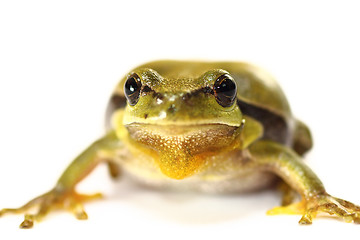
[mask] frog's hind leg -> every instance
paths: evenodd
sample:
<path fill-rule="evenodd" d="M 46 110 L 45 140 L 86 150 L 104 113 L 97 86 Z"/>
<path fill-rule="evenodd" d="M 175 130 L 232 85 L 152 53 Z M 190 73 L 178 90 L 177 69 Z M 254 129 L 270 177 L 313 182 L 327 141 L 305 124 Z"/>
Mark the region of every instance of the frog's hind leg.
<path fill-rule="evenodd" d="M 295 120 L 295 128 L 294 132 L 292 145 L 292 149 L 301 156 L 303 155 L 312 148 L 313 143 L 311 134 L 309 129 L 304 123 L 299 120 Z"/>
<path fill-rule="evenodd" d="M 121 174 L 121 169 L 119 165 L 111 161 L 107 162 L 108 167 L 108 171 L 109 171 L 111 177 L 114 179 L 118 178 Z"/>
<path fill-rule="evenodd" d="M 304 210 L 305 209 L 304 202 L 298 201 L 299 195 L 292 187 L 283 180 L 279 178 L 279 182 L 277 184 L 277 189 L 280 190 L 280 191 L 282 195 L 281 206 L 278 206 L 271 209 L 266 212 L 267 215 L 280 215 L 284 214 L 297 215 L 302 215 L 305 213 Z"/>
<path fill-rule="evenodd" d="M 299 194 L 284 181 L 281 179 L 280 178 L 277 184 L 277 189 L 282 193 L 282 197 L 281 206 L 287 206 L 293 203 L 299 196 Z"/>

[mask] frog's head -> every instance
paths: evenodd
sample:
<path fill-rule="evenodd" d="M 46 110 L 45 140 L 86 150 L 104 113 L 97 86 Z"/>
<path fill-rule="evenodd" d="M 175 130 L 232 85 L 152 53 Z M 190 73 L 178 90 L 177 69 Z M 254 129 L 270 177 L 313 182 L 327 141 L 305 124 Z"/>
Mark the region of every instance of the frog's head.
<path fill-rule="evenodd" d="M 241 127 L 242 114 L 236 103 L 236 95 L 237 89 L 236 84 L 228 72 L 220 69 L 208 71 L 199 76 L 184 78 L 164 77 L 152 69 L 142 68 L 131 72 L 123 82 L 124 91 L 127 101 L 127 105 L 120 123 L 114 123 L 125 126 L 129 134 L 130 138 L 145 145 L 155 153 L 158 165 L 163 173 L 169 177 L 176 179 L 182 179 L 192 175 L 202 168 L 205 158 L 223 151 L 234 148 L 238 141 L 238 137 Z"/>

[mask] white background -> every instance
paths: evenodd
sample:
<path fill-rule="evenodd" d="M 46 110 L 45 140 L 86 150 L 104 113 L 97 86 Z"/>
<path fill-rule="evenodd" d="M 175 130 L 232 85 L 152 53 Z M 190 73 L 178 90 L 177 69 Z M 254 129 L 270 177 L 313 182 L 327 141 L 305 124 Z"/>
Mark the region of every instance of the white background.
<path fill-rule="evenodd" d="M 50 1 L 0 1 L 0 207 L 15 207 L 51 188 L 63 170 L 78 153 L 103 133 L 103 120 L 106 103 L 116 82 L 133 67 L 147 61 L 159 59 L 191 59 L 248 61 L 264 67 L 277 78 L 287 95 L 295 114 L 312 128 L 315 146 L 305 160 L 322 180 L 330 193 L 360 204 L 359 175 L 360 160 L 359 151 L 360 117 L 359 113 L 360 13 L 355 1 L 232 1 L 153 1 L 133 1 Z M 298 226 L 299 216 L 266 216 L 264 212 L 280 203 L 280 195 L 272 190 L 239 196 L 214 196 L 153 191 L 139 187 L 127 180 L 112 182 L 104 167 L 99 167 L 80 187 L 85 192 L 102 192 L 107 196 L 104 200 L 86 204 L 89 221 L 78 221 L 70 214 L 62 212 L 53 213 L 32 230 L 18 230 L 18 224 L 23 220 L 21 215 L 0 218 L 0 238 L 52 239 L 103 237 L 114 239 L 144 238 L 171 239 L 187 238 L 238 239 L 259 237 L 280 239 L 295 238 L 358 237 L 360 232 L 360 226 L 324 217 L 316 219 L 312 226 Z"/>

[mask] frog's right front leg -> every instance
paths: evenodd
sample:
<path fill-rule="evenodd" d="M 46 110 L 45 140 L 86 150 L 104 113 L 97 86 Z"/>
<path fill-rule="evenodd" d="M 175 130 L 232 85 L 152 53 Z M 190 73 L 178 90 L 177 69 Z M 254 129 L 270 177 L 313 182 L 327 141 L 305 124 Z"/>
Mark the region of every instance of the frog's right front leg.
<path fill-rule="evenodd" d="M 319 213 L 327 213 L 331 215 L 335 215 L 343 219 L 348 222 L 360 223 L 360 207 L 350 202 L 332 196 L 327 193 L 321 181 L 310 168 L 306 166 L 299 156 L 291 149 L 277 143 L 270 141 L 263 140 L 253 143 L 249 148 L 253 160 L 247 163 L 258 169 L 272 172 L 282 178 L 285 182 L 302 196 L 301 202 L 291 204 L 287 206 L 277 207 L 269 211 L 268 214 L 299 214 L 303 215 L 299 222 L 301 224 L 311 224 L 313 219 Z"/>
<path fill-rule="evenodd" d="M 25 220 L 20 224 L 20 228 L 31 228 L 34 221 L 40 221 L 47 213 L 53 209 L 65 208 L 73 212 L 78 219 L 87 219 L 87 215 L 83 208 L 82 203 L 85 201 L 101 197 L 101 194 L 87 195 L 77 193 L 75 189 L 76 184 L 80 182 L 84 178 L 101 162 L 108 161 L 114 154 L 115 150 L 120 148 L 120 142 L 114 131 L 109 133 L 95 142 L 76 158 L 65 171 L 59 179 L 54 188 L 48 192 L 33 199 L 21 207 L 13 209 L 2 209 L 0 212 L 0 216 L 1 216 L 7 213 L 25 213 Z M 28 210 L 36 207 L 38 208 L 36 214 L 27 214 Z"/>

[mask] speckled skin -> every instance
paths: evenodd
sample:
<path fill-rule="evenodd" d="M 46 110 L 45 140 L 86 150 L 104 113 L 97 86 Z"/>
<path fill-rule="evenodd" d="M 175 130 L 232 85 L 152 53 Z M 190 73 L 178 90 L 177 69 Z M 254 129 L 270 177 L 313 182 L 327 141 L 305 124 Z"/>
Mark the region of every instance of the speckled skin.
<path fill-rule="evenodd" d="M 276 178 L 274 174 L 247 167 L 246 164 L 250 156 L 247 150 L 239 151 L 220 152 L 215 155 L 211 155 L 206 157 L 201 168 L 196 170 L 196 173 L 181 180 L 171 178 L 165 175 L 161 170 L 156 160 L 151 155 L 144 153 L 143 149 L 137 147 L 131 152 L 127 150 L 123 151 L 119 151 L 117 159 L 123 170 L 130 174 L 133 179 L 149 186 L 164 189 L 191 191 L 199 191 L 207 193 L 229 193 L 253 191 L 263 188 L 272 184 Z M 172 159 L 176 159 L 174 151 L 181 151 L 181 141 L 187 141 L 174 137 L 164 140 L 169 142 L 166 147 L 171 150 L 165 154 L 170 155 Z M 211 143 L 204 141 L 200 141 L 205 137 L 201 135 L 197 137 L 191 136 L 188 141 L 195 148 L 202 148 Z M 138 130 L 131 135 L 142 141 L 148 142 L 148 134 L 143 130 Z M 156 149 L 162 149 L 164 143 L 160 138 L 152 143 Z M 177 169 L 170 169 L 171 173 L 167 173 L 170 175 L 180 169 L 179 164 L 172 164 L 170 161 L 169 165 Z M 221 138 L 215 135 L 214 137 L 219 140 Z M 136 131 L 131 129 L 130 132 Z M 201 134 L 208 134 L 203 132 Z"/>
<path fill-rule="evenodd" d="M 293 203 L 291 198 L 285 197 L 287 206 L 277 207 L 267 213 L 274 214 L 301 214 L 300 224 L 310 224 L 319 211 L 334 214 L 349 222 L 360 223 L 360 207 L 349 202 L 329 195 L 320 180 L 302 160 L 301 156 L 312 147 L 310 132 L 306 125 L 294 118 L 291 113 L 288 102 L 277 83 L 265 72 L 250 64 L 235 62 L 199 62 L 177 61 L 159 61 L 145 64 L 132 70 L 117 86 L 111 99 L 107 113 L 107 133 L 81 153 L 64 172 L 53 189 L 17 209 L 4 209 L 0 211 L 0 216 L 6 213 L 27 213 L 28 209 L 38 207 L 36 214 L 26 214 L 20 228 L 31 228 L 35 221 L 41 220 L 50 210 L 57 208 L 66 208 L 73 212 L 78 219 L 86 219 L 87 215 L 82 206 L 83 202 L 98 196 L 90 196 L 77 193 L 75 186 L 83 179 L 100 163 L 108 163 L 112 177 L 117 177 L 122 169 L 138 180 L 152 186 L 177 189 L 196 190 L 213 193 L 226 192 L 237 192 L 254 190 L 270 185 L 276 177 L 282 178 L 288 188 L 299 192 L 302 200 L 298 203 Z M 221 79 L 226 79 L 228 86 L 232 86 L 232 90 L 219 84 Z M 124 93 L 124 83 L 127 87 Z"/>

